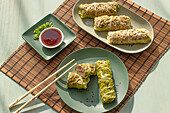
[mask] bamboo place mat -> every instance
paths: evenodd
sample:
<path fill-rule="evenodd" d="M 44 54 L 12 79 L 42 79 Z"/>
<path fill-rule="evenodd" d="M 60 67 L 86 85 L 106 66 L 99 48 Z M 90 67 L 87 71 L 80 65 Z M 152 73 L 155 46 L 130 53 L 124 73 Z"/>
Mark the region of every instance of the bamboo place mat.
<path fill-rule="evenodd" d="M 128 71 L 129 77 L 129 88 L 125 98 L 123 100 L 118 106 L 109 112 L 119 112 L 120 110 L 125 104 L 133 95 L 137 90 L 149 73 L 152 68 L 169 48 L 170 46 L 170 22 L 164 19 L 136 4 L 130 1 L 122 0 L 116 1 L 121 4 L 127 8 L 148 20 L 154 29 L 154 40 L 150 47 L 146 50 L 140 53 L 134 54 L 129 54 L 123 53 L 105 44 L 92 36 L 80 28 L 74 21 L 72 15 L 72 9 L 76 1 L 77 0 L 66 0 L 60 7 L 56 9 L 53 13 L 55 15 L 73 31 L 77 34 L 77 38 L 69 45 L 57 55 L 53 58 L 51 60 L 47 61 L 40 56 L 31 46 L 25 42 L 6 60 L 0 68 L 2 72 L 15 81 L 27 90 L 29 90 L 35 86 L 51 74 L 56 71 L 60 63 L 67 55 L 76 50 L 87 47 L 97 47 L 106 49 L 112 52 L 118 56 L 124 63 Z M 43 102 L 47 104 L 54 109 L 59 112 L 76 112 L 76 111 L 67 106 L 61 99 L 57 92 L 55 83 L 53 86 L 49 88 L 41 95 L 39 97 Z M 34 95 L 50 82 L 48 82 L 32 93 L 35 94 Z"/>

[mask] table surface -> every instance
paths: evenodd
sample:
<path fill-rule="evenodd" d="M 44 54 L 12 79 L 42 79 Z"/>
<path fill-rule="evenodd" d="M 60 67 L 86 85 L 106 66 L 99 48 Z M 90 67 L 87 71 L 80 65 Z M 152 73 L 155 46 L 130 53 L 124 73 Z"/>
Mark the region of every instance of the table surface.
<path fill-rule="evenodd" d="M 22 33 L 25 31 L 35 23 L 46 15 L 53 12 L 64 0 L 6 0 L 0 0 L 0 49 L 0 65 L 25 41 L 21 37 Z M 161 59 L 154 68 L 141 86 L 132 98 L 128 102 L 123 108 L 120 112 L 121 113 L 170 113 L 170 109 L 169 105 L 170 99 L 170 89 L 169 85 L 170 77 L 170 71 L 169 67 L 170 61 L 170 51 L 168 51 Z M 0 73 L 0 113 L 8 113 L 13 112 L 22 104 L 32 97 L 32 95 L 30 95 L 26 98 L 20 102 L 16 106 L 11 109 L 7 106 L 17 98 L 26 93 L 26 90 L 10 79 L 1 72 Z M 131 0 L 138 4 L 160 16 L 170 21 L 170 6 L 169 8 L 170 0 Z M 56 113 L 56 111 L 51 108 L 47 105 L 42 102 L 38 99 L 37 99 L 24 109 L 23 108 L 22 112 L 27 113 Z"/>

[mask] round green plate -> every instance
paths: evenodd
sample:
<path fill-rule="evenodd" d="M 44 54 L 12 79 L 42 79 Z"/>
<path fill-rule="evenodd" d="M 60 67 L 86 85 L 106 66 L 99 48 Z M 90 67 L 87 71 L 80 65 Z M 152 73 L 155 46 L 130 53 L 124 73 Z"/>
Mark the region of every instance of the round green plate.
<path fill-rule="evenodd" d="M 115 107 L 122 101 L 126 94 L 128 89 L 129 82 L 128 73 L 124 64 L 123 63 L 116 55 L 109 51 L 104 49 L 98 48 L 85 48 L 76 51 L 67 56 L 61 63 L 58 68 L 60 68 L 73 59 L 75 59 L 75 63 L 93 63 L 93 64 L 98 60 L 110 60 L 110 64 L 112 68 L 113 75 L 115 86 L 116 94 L 117 98 L 111 103 L 107 104 L 102 104 L 100 94 L 97 78 L 97 76 L 90 77 L 90 81 L 88 85 L 88 88 L 84 90 L 72 89 L 67 89 L 66 85 L 67 81 L 68 73 L 60 79 L 58 80 L 56 84 L 57 90 L 62 100 L 69 106 L 73 109 L 78 111 L 81 112 L 85 112 L 90 113 L 88 112 L 94 113 L 105 112 L 114 108 Z M 70 65 L 57 75 L 57 77 L 67 69 L 71 66 L 72 65 Z M 74 73 L 74 68 L 70 71 Z"/>

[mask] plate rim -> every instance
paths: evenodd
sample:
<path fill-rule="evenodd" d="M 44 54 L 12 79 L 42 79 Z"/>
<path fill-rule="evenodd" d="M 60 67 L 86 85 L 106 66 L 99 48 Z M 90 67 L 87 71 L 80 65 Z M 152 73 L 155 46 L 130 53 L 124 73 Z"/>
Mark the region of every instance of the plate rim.
<path fill-rule="evenodd" d="M 102 112 L 106 112 L 112 109 L 113 109 L 121 103 L 125 97 L 128 91 L 129 85 L 129 75 L 127 69 L 125 65 L 122 61 L 117 55 L 106 49 L 101 48 L 97 47 L 89 47 L 85 48 L 79 49 L 73 52 L 64 58 L 60 64 L 59 63 L 58 69 L 61 68 L 61 64 L 69 57 L 73 54 L 75 54 L 75 53 L 83 50 L 92 49 L 98 49 L 103 51 L 108 52 L 116 57 L 116 59 L 118 59 L 123 66 L 126 72 L 126 76 L 125 76 L 127 80 L 126 89 L 125 93 L 123 97 L 117 105 L 110 109 L 104 111 Z M 64 100 L 63 97 L 60 96 L 61 95 L 59 90 L 58 92 L 58 90 L 59 86 L 58 88 L 57 83 L 56 81 L 56 87 L 57 91 L 60 97 L 64 102 L 64 103 L 73 109 L 77 111 L 78 111 L 77 109 L 73 108 L 75 107 L 69 104 L 69 105 L 65 102 L 65 98 Z M 81 111 L 79 111 L 79 112 L 83 112 Z M 57 75 L 56 76 L 57 78 Z"/>
<path fill-rule="evenodd" d="M 77 38 L 77 35 L 67 26 L 53 14 L 51 13 L 48 14 L 41 19 L 36 22 L 35 23 L 35 24 L 30 27 L 22 34 L 22 38 L 34 49 L 37 53 L 40 53 L 38 54 L 46 60 L 50 60 L 51 59 L 60 52 L 72 42 Z M 37 26 L 35 25 L 44 19 L 45 18 L 49 16 L 51 16 L 58 20 L 62 25 L 68 29 L 69 29 L 70 32 L 74 35 L 72 41 L 71 41 L 64 47 L 59 50 L 49 57 L 44 57 L 37 49 L 37 48 L 32 45 L 33 44 L 26 40 L 26 38 L 24 36 L 27 32 L 35 26 Z"/>
<path fill-rule="evenodd" d="M 124 50 L 114 45 L 112 45 L 104 41 L 103 41 L 100 39 L 96 37 L 91 33 L 89 33 L 91 32 L 87 30 L 82 28 L 80 24 L 79 25 L 79 21 L 78 23 L 76 19 L 75 20 L 75 15 L 74 14 L 75 8 L 77 4 L 80 0 L 77 0 L 77 1 L 74 5 L 72 12 L 73 18 L 77 25 L 84 30 L 90 34 L 94 37 L 101 41 L 102 42 L 110 46 L 111 47 L 116 49 L 122 52 L 127 53 L 133 54 L 142 52 L 143 51 L 150 47 L 150 46 L 152 43 L 154 39 L 154 32 L 153 28 L 149 22 L 144 18 L 136 13 L 135 13 L 129 9 L 125 7 L 117 2 L 120 6 L 125 8 L 127 10 L 137 15 L 141 18 L 145 20 L 149 25 L 151 29 L 153 36 L 151 38 L 151 42 L 146 46 L 139 50 L 139 49 L 135 51 Z"/>

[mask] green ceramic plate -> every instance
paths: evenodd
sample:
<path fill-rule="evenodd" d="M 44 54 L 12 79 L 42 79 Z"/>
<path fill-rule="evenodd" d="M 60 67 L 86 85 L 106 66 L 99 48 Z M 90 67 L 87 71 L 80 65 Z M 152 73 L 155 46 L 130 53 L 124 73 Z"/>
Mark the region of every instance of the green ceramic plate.
<path fill-rule="evenodd" d="M 79 5 L 81 4 L 97 2 L 103 2 L 103 0 L 78 0 L 77 3 L 75 3 L 73 10 L 73 17 L 76 23 L 83 29 L 101 41 L 118 50 L 127 53 L 137 53 L 143 51 L 148 48 L 151 44 L 153 40 L 154 36 L 153 28 L 152 27 L 149 22 L 142 17 L 140 16 L 128 9 L 119 4 L 120 8 L 119 8 L 117 16 L 118 15 L 126 15 L 130 17 L 131 18 L 131 22 L 132 28 L 136 28 L 135 29 L 139 28 L 143 28 L 147 29 L 150 33 L 151 38 L 151 42 L 147 44 L 136 44 L 132 46 L 128 45 L 113 45 L 109 44 L 106 38 L 106 36 L 107 32 L 96 32 L 93 28 L 93 19 L 81 19 L 78 13 L 79 9 Z M 104 2 L 107 2 L 112 1 L 114 0 L 104 0 Z"/>
<path fill-rule="evenodd" d="M 65 103 L 72 108 L 80 112 L 94 113 L 105 112 L 112 109 L 118 105 L 126 95 L 128 89 L 129 81 L 128 73 L 125 66 L 121 60 L 114 54 L 107 50 L 99 48 L 84 48 L 86 49 L 81 49 L 72 53 L 65 58 L 61 63 L 59 67 L 60 68 L 64 65 L 71 60 L 75 58 L 76 59 L 74 63 L 93 63 L 93 64 L 98 60 L 110 60 L 110 64 L 112 68 L 113 76 L 115 84 L 117 97 L 112 103 L 106 104 L 102 104 L 100 94 L 99 88 L 97 80 L 97 76 L 93 77 L 90 78 L 90 83 L 88 84 L 88 88 L 85 90 L 71 89 L 67 89 L 66 87 L 68 74 L 67 74 L 60 79 L 56 84 L 57 88 L 57 90 L 60 96 Z M 64 69 L 62 72 L 57 75 L 58 76 L 67 69 Z M 72 72 L 75 70 L 73 69 L 70 71 Z M 68 66 L 67 70 L 69 68 Z"/>
<path fill-rule="evenodd" d="M 23 34 L 22 36 L 24 40 L 34 48 L 44 59 L 48 60 L 55 56 L 58 53 L 74 40 L 76 38 L 76 34 L 74 33 L 64 24 L 55 16 L 53 14 L 49 14 L 46 16 L 30 28 L 24 33 Z M 33 37 L 33 31 L 40 26 L 45 23 L 48 22 L 52 22 L 54 27 L 56 27 L 60 29 L 60 31 L 61 29 L 64 35 L 64 39 L 63 42 L 59 47 L 52 49 L 47 48 L 43 47 L 39 41 L 40 40 L 34 40 Z"/>

